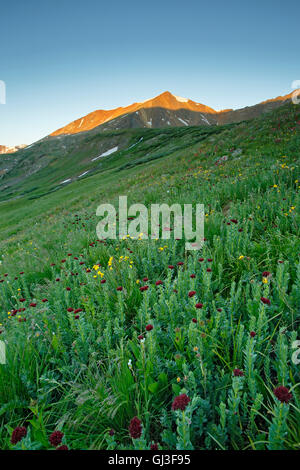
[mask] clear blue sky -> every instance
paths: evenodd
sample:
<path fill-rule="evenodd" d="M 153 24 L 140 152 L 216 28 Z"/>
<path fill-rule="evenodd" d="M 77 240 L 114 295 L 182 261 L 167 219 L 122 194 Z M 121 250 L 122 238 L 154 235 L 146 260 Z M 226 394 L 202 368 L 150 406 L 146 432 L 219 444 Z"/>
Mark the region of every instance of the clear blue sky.
<path fill-rule="evenodd" d="M 235 108 L 253 104 L 266 99 L 291 92 L 292 80 L 300 80 L 300 4 L 299 0 L 221 1 L 181 0 L 115 1 L 89 0 L 11 0 L 0 3 L 0 80 L 5 81 L 7 89 L 6 105 L 0 104 L 0 144 L 9 145 L 32 142 L 77 118 L 97 109 L 108 109 L 147 99 L 166 90 L 208 105 L 216 109 Z"/>

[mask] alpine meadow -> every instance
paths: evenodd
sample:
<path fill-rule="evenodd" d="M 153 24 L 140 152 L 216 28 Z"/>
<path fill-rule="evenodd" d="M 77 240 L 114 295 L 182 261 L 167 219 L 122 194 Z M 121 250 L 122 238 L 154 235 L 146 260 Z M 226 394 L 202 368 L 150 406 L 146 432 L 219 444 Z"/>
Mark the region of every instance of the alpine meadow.
<path fill-rule="evenodd" d="M 179 105 L 167 114 L 160 103 L 152 117 L 161 123 L 151 127 L 147 109 L 135 108 L 125 117 L 132 125 L 109 126 L 105 118 L 86 128 L 58 132 L 16 152 L 1 154 L 0 201 L 1 254 L 0 272 L 0 448 L 14 450 L 60 449 L 139 450 L 300 450 L 300 353 L 299 312 L 300 298 L 299 193 L 300 105 L 285 101 L 248 116 L 220 123 L 208 107 L 202 117 L 192 108 L 179 111 L 185 103 L 177 97 Z M 185 250 L 186 239 L 172 238 L 173 220 L 169 228 L 161 226 L 156 238 L 133 237 L 129 235 L 114 239 L 97 237 L 96 227 L 100 219 L 95 213 L 99 204 L 108 203 L 118 207 L 119 195 L 127 195 L 129 204 L 193 204 L 204 204 L 204 243 L 200 250 Z M 132 124 L 137 109 L 144 120 L 142 125 Z M 170 127 L 162 125 L 171 118 Z M 171 237 L 161 237 L 166 230 Z"/>

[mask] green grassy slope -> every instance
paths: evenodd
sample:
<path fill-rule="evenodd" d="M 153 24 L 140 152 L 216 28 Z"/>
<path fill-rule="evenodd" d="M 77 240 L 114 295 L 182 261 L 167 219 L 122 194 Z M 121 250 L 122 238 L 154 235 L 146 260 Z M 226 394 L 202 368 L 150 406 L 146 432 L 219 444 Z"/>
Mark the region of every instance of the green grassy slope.
<path fill-rule="evenodd" d="M 153 440 L 162 448 L 239 449 L 299 449 L 299 366 L 292 361 L 293 343 L 299 336 L 299 188 L 300 106 L 287 105 L 252 121 L 222 127 L 116 131 L 106 135 L 83 135 L 64 153 L 60 147 L 51 150 L 47 141 L 30 153 L 31 166 L 46 158 L 48 163 L 29 177 L 24 154 L 1 183 L 0 221 L 1 241 L 0 289 L 1 293 L 0 338 L 7 344 L 7 365 L 0 365 L 0 447 L 9 447 L 9 434 L 15 426 L 25 425 L 31 432 L 24 446 L 48 448 L 48 434 L 56 428 L 62 429 L 71 448 L 148 448 Z M 206 212 L 205 245 L 202 251 L 185 253 L 183 241 L 162 240 L 140 241 L 135 240 L 98 242 L 95 230 L 98 219 L 95 214 L 97 206 L 104 202 L 117 203 L 119 195 L 128 195 L 129 203 L 204 203 Z M 190 424 L 185 421 L 182 411 L 171 411 L 174 396 L 184 393 L 191 399 L 185 412 Z M 142 421 L 143 431 L 142 439 L 132 440 L 128 433 L 129 422 L 136 415 Z M 289 388 L 288 403 L 282 403 L 272 392 L 279 385 Z M 89 160 L 117 144 L 122 150 L 93 163 Z M 91 174 L 62 187 L 58 184 L 64 179 L 76 176 L 90 168 Z M 224 154 L 229 159 L 221 165 L 215 164 Z M 153 324 L 153 330 L 145 332 L 146 324 Z M 107 433 L 109 428 L 116 429 L 113 437 Z M 82 309 L 77 315 L 67 308 Z M 144 285 L 150 286 L 143 293 L 139 288 Z M 137 338 L 140 334 L 146 338 L 144 343 Z M 267 270 L 271 276 L 261 276 Z"/>

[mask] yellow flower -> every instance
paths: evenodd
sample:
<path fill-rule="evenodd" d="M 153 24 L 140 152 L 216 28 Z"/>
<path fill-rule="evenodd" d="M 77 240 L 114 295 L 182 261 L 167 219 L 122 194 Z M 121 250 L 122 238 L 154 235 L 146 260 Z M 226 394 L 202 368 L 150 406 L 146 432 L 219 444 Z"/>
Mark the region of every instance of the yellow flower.
<path fill-rule="evenodd" d="M 179 383 L 181 381 L 180 377 L 177 377 L 176 381 L 177 379 L 177 383 Z"/>
<path fill-rule="evenodd" d="M 244 255 L 240 255 L 238 259 L 241 260 L 244 258 Z"/>
<path fill-rule="evenodd" d="M 193 349 L 194 352 L 197 352 L 198 351 L 198 347 L 196 345 Z"/>
<path fill-rule="evenodd" d="M 268 279 L 265 277 L 264 276 L 262 281 L 265 285 L 266 284 L 268 283 Z"/>

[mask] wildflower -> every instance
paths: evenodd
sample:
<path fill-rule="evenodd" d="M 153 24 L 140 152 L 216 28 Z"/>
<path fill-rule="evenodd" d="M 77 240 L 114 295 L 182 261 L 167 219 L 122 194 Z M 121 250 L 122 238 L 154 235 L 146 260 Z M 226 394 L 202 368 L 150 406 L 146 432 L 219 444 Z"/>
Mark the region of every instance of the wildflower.
<path fill-rule="evenodd" d="M 292 398 L 292 394 L 289 392 L 287 387 L 283 386 L 278 386 L 278 387 L 274 389 L 274 394 L 279 401 L 283 403 L 288 403 Z"/>
<path fill-rule="evenodd" d="M 190 399 L 186 394 L 182 394 L 174 398 L 172 405 L 172 409 L 175 411 L 176 410 L 180 410 L 184 411 L 186 408 L 186 407 L 191 400 Z"/>
<path fill-rule="evenodd" d="M 70 307 L 68 308 L 67 309 L 68 312 L 73 312 L 74 310 L 74 309 Z"/>
<path fill-rule="evenodd" d="M 134 439 L 140 438 L 142 433 L 142 429 L 141 422 L 138 418 L 139 417 L 134 417 L 130 422 L 129 430 L 130 436 Z"/>
<path fill-rule="evenodd" d="M 21 441 L 27 434 L 27 429 L 24 427 L 17 427 L 13 430 L 11 438 L 11 443 L 14 445 Z"/>
<path fill-rule="evenodd" d="M 68 446 L 66 445 L 62 445 L 58 447 L 57 446 L 56 450 L 63 450 L 64 451 L 69 450 Z"/>
<path fill-rule="evenodd" d="M 244 376 L 244 372 L 242 370 L 238 369 L 234 369 L 233 371 L 233 375 L 236 377 L 239 377 Z"/>
<path fill-rule="evenodd" d="M 197 309 L 201 309 L 203 306 L 203 304 L 201 303 L 196 303 L 195 306 Z"/>
<path fill-rule="evenodd" d="M 119 286 L 119 288 L 118 286 L 116 290 L 118 291 L 122 291 L 123 289 L 123 287 Z"/>
<path fill-rule="evenodd" d="M 241 260 L 244 258 L 244 255 L 240 255 L 238 259 Z"/>
<path fill-rule="evenodd" d="M 146 286 L 141 286 L 140 289 L 141 292 L 148 290 L 149 286 L 145 285 Z"/>
<path fill-rule="evenodd" d="M 48 302 L 48 299 L 45 298 L 43 299 L 42 300 L 43 303 Z"/>
<path fill-rule="evenodd" d="M 270 272 L 266 271 L 265 270 L 262 274 L 263 277 L 268 277 L 272 274 Z"/>
<path fill-rule="evenodd" d="M 107 280 L 103 279 L 99 282 L 102 284 L 106 283 L 106 281 Z"/>
<path fill-rule="evenodd" d="M 164 283 L 160 280 L 159 280 L 158 281 L 157 280 L 155 284 L 157 285 L 155 286 L 161 285 Z"/>
<path fill-rule="evenodd" d="M 177 377 L 176 381 L 178 382 L 176 383 L 180 383 L 181 380 L 180 377 Z"/>
<path fill-rule="evenodd" d="M 64 435 L 61 431 L 53 431 L 49 438 L 49 442 L 53 447 L 57 447 L 62 441 L 62 439 Z"/>
<path fill-rule="evenodd" d="M 153 329 L 153 325 L 149 324 L 146 326 L 146 331 L 151 331 Z"/>
<path fill-rule="evenodd" d="M 132 361 L 130 358 L 128 361 L 128 367 L 131 371 L 132 369 Z"/>
<path fill-rule="evenodd" d="M 212 272 L 212 269 L 211 268 L 207 268 L 207 272 Z"/>
<path fill-rule="evenodd" d="M 196 318 L 192 318 L 192 321 L 193 323 L 197 323 L 197 319 Z"/>
<path fill-rule="evenodd" d="M 154 443 L 150 445 L 150 450 L 154 450 L 152 451 L 157 450 L 158 450 L 158 444 L 156 443 Z"/>
<path fill-rule="evenodd" d="M 204 258 L 198 258 L 200 259 L 197 261 L 202 262 L 204 261 Z"/>
<path fill-rule="evenodd" d="M 149 280 L 148 277 L 144 277 L 143 280 L 143 282 L 147 282 Z"/>
<path fill-rule="evenodd" d="M 74 310 L 74 314 L 76 314 L 83 311 L 81 310 L 83 309 L 79 308 Z"/>
<path fill-rule="evenodd" d="M 27 300 L 24 298 L 20 298 L 19 301 L 23 303 L 24 302 Z"/>
<path fill-rule="evenodd" d="M 190 277 L 191 279 L 192 277 L 192 279 L 196 277 L 196 275 L 195 274 L 191 274 Z"/>
<path fill-rule="evenodd" d="M 143 340 L 144 338 L 144 336 L 143 335 L 139 335 L 138 338 L 139 340 Z"/>
<path fill-rule="evenodd" d="M 256 332 L 252 331 L 250 333 L 250 337 L 252 337 L 252 338 L 256 336 Z"/>
<path fill-rule="evenodd" d="M 177 265 L 179 266 L 181 266 L 185 263 L 181 262 L 178 262 Z"/>
<path fill-rule="evenodd" d="M 196 291 L 189 291 L 188 295 L 190 298 L 194 296 L 196 293 Z"/>
<path fill-rule="evenodd" d="M 108 433 L 110 436 L 114 436 L 115 432 L 113 428 L 109 430 Z"/>
<path fill-rule="evenodd" d="M 169 265 L 168 268 L 172 270 L 174 269 L 174 265 Z"/>
<path fill-rule="evenodd" d="M 217 308 L 218 313 L 219 312 L 222 312 L 222 308 Z"/>
<path fill-rule="evenodd" d="M 71 291 L 71 288 L 70 287 L 66 287 L 66 288 L 67 291 Z"/>
<path fill-rule="evenodd" d="M 261 297 L 260 301 L 261 299 L 262 303 L 269 305 L 271 304 L 270 300 L 267 298 L 263 297 Z"/>
<path fill-rule="evenodd" d="M 37 304 L 35 303 L 30 303 L 29 306 L 32 307 L 36 307 Z"/>

